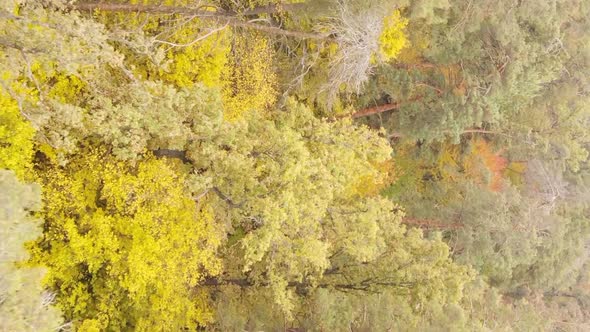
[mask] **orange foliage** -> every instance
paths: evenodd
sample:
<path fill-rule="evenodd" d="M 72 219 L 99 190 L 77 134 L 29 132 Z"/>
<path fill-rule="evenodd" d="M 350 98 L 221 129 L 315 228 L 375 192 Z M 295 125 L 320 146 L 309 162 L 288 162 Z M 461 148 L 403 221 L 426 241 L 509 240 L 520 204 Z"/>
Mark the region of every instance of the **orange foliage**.
<path fill-rule="evenodd" d="M 486 183 L 491 190 L 498 191 L 502 189 L 503 183 L 503 174 L 508 164 L 507 160 L 501 156 L 501 151 L 494 152 L 486 140 L 477 138 L 472 143 L 472 152 L 465 157 L 463 164 L 466 173 L 475 180 L 481 183 Z"/>

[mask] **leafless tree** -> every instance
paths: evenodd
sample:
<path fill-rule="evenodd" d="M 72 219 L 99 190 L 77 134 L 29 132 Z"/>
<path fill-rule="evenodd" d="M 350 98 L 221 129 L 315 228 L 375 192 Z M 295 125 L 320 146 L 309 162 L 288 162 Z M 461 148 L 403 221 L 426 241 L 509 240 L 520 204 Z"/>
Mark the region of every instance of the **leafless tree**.
<path fill-rule="evenodd" d="M 563 179 L 562 172 L 557 165 L 555 165 L 549 162 L 538 160 L 533 160 L 528 162 L 527 169 L 525 176 L 528 188 L 529 195 L 538 199 L 539 204 L 538 208 L 547 214 L 551 212 L 559 201 L 566 198 L 568 194 L 568 183 Z"/>
<path fill-rule="evenodd" d="M 339 91 L 340 87 L 345 84 L 347 89 L 352 92 L 359 92 L 363 85 L 368 79 L 375 64 L 375 56 L 379 48 L 379 38 L 383 29 L 383 20 L 387 11 L 379 6 L 373 6 L 367 5 L 357 9 L 354 1 L 339 0 L 336 4 L 336 17 L 332 18 L 325 28 L 332 33 L 339 48 L 338 53 L 331 62 L 329 70 L 329 80 L 324 89 L 332 96 Z"/>

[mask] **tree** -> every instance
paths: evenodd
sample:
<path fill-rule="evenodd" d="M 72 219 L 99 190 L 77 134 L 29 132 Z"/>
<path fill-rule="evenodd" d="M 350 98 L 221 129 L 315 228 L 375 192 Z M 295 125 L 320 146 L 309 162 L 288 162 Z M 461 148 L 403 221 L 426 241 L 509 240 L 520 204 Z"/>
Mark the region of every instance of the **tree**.
<path fill-rule="evenodd" d="M 507 164 L 485 141 L 475 138 L 459 146 L 444 143 L 438 147 L 430 146 L 419 147 L 408 145 L 403 149 L 401 145 L 395 163 L 399 167 L 400 179 L 383 193 L 404 205 L 409 216 L 418 220 L 428 220 L 437 225 L 439 230 L 443 231 L 457 261 L 475 267 L 491 285 L 505 290 L 511 288 L 513 284 L 512 276 L 515 270 L 534 260 L 538 253 L 537 248 L 542 241 L 540 234 L 544 227 L 539 197 L 529 196 L 503 178 L 503 168 Z M 410 223 L 407 226 L 421 226 Z"/>
<path fill-rule="evenodd" d="M 332 267 L 325 271 L 322 277 L 288 283 L 295 290 L 293 300 L 294 305 L 293 317 L 283 314 L 279 307 L 272 305 L 273 294 L 268 289 L 252 284 L 218 285 L 221 294 L 217 305 L 219 328 L 227 330 L 254 329 L 279 329 L 291 326 L 298 328 L 339 330 L 346 329 L 350 326 L 370 326 L 374 329 L 381 329 L 393 320 L 413 320 L 406 325 L 416 327 L 417 321 L 427 313 L 430 305 L 444 307 L 457 305 L 463 296 L 463 288 L 473 277 L 471 269 L 452 263 L 449 259 L 448 248 L 440 239 L 424 239 L 420 231 L 414 229 L 408 231 L 402 230 L 387 237 L 383 252 L 379 257 L 361 262 L 343 250 L 330 259 Z M 365 311 L 364 322 L 360 322 L 363 306 Z M 367 315 L 367 305 L 375 312 Z"/>
<path fill-rule="evenodd" d="M 395 58 L 399 52 L 406 44 L 406 40 L 403 30 L 407 23 L 401 16 L 398 10 L 393 11 L 389 16 L 389 10 L 381 6 L 379 2 L 369 5 L 352 1 L 338 1 L 334 9 L 337 13 L 336 18 L 329 25 L 329 30 L 333 32 L 338 48 L 338 52 L 330 61 L 330 69 L 327 86 L 331 95 L 338 93 L 343 85 L 350 92 L 359 92 L 363 84 L 368 80 L 375 63 Z"/>
<path fill-rule="evenodd" d="M 77 70 L 69 72 L 59 66 L 48 74 L 42 69 L 27 75 L 28 66 L 24 59 L 15 66 L 15 81 L 26 87 L 37 88 L 35 81 L 43 82 L 31 97 L 14 92 L 17 97 L 29 98 L 28 105 L 40 121 L 54 115 L 52 126 L 41 125 L 39 132 L 53 138 L 56 131 L 68 142 L 50 141 L 64 158 L 55 160 L 49 152 L 43 154 L 50 160 L 40 162 L 39 167 L 46 167 L 40 178 L 47 192 L 44 214 L 48 230 L 36 249 L 35 261 L 50 266 L 50 285 L 58 291 L 59 302 L 68 318 L 75 319 L 80 328 L 133 326 L 141 330 L 152 319 L 160 298 L 145 302 L 147 285 L 154 285 L 156 276 L 134 284 L 111 279 L 111 273 L 139 278 L 129 267 L 116 266 L 116 260 L 134 256 L 133 243 L 118 240 L 129 237 L 128 230 L 116 228 L 126 221 L 153 221 L 161 211 L 151 211 L 149 206 L 130 212 L 124 197 L 101 197 L 109 186 L 117 188 L 111 173 L 126 174 L 126 189 L 141 190 L 145 184 L 134 178 L 149 175 L 118 162 L 112 157 L 85 150 L 86 142 L 106 145 L 117 158 L 140 161 L 142 152 L 148 148 L 160 151 L 187 149 L 186 158 L 196 175 L 190 181 L 190 193 L 197 199 L 211 199 L 223 235 L 229 233 L 240 245 L 238 252 L 224 253 L 239 259 L 226 262 L 224 278 L 247 273 L 248 283 L 260 283 L 272 289 L 275 301 L 288 313 L 291 306 L 288 283 L 307 275 L 321 275 L 328 266 L 329 245 L 347 236 L 346 250 L 359 259 L 373 258 L 382 248 L 379 231 L 381 219 L 371 219 L 381 211 L 386 211 L 389 205 L 377 202 L 361 202 L 358 207 L 365 223 L 372 231 L 366 235 L 358 229 L 353 233 L 340 225 L 334 239 L 327 239 L 320 226 L 331 202 L 345 204 L 364 195 L 356 191 L 361 181 L 378 184 L 383 181 L 378 165 L 387 160 L 389 151 L 385 140 L 364 128 L 357 128 L 347 120 L 334 123 L 315 119 L 308 108 L 290 102 L 290 111 L 267 118 L 257 112 L 234 123 L 224 120 L 219 94 L 199 84 L 177 89 L 161 82 L 145 81 L 129 72 L 119 53 L 108 44 L 87 44 L 105 50 L 108 61 L 88 64 L 89 71 Z M 171 316 L 179 324 L 189 327 L 207 322 L 206 310 L 199 306 L 192 316 Z M 32 12 L 23 10 L 11 22 L 17 25 L 25 15 L 40 15 L 57 21 L 60 13 L 56 8 L 38 8 L 33 5 Z M 28 56 L 43 64 L 58 61 L 59 54 L 53 48 L 37 53 L 25 48 Z M 166 261 L 156 252 L 151 273 L 159 273 L 156 267 Z M 34 33 L 50 35 L 55 27 L 40 26 Z M 199 296 L 181 298 L 179 306 L 187 307 Z M 64 203 L 74 196 L 77 202 L 71 210 Z M 64 41 L 66 45 L 83 40 L 79 35 Z M 74 99 L 66 87 L 77 87 L 79 92 Z M 145 304 L 140 312 L 129 309 L 141 302 Z M 363 205 L 371 203 L 371 213 L 363 214 Z M 179 186 L 162 188 L 178 195 Z M 32 102 L 39 95 L 45 95 L 39 106 Z M 88 165 L 102 164 L 88 173 Z M 85 21 L 74 14 L 66 19 Z M 109 33 L 101 32 L 100 37 L 107 41 Z M 51 162 L 67 163 L 62 169 Z M 15 52 L 19 50 L 9 45 L 6 50 Z M 161 244 L 173 245 L 165 237 Z M 148 163 L 152 172 L 159 166 Z M 178 273 L 179 285 L 185 275 Z M 137 230 L 151 233 L 151 228 Z M 160 310 L 172 310 L 167 306 Z"/>
<path fill-rule="evenodd" d="M 395 293 L 351 295 L 321 290 L 309 297 L 305 309 L 306 316 L 301 319 L 304 328 L 321 330 L 382 331 L 392 330 L 401 331 L 443 331 L 447 330 L 460 331 L 476 331 L 532 329 L 543 330 L 550 325 L 540 313 L 535 311 L 536 307 L 525 301 L 509 302 L 479 278 L 465 286 L 464 297 L 460 302 L 442 303 L 435 301 L 426 301 L 417 306 L 412 303 L 407 303 L 404 295 Z"/>
<path fill-rule="evenodd" d="M 243 28 L 278 38 L 283 37 L 295 38 L 301 42 L 305 40 L 317 41 L 316 46 L 323 43 L 329 46 L 332 41 L 338 48 L 338 52 L 329 59 L 329 76 L 322 89 L 328 91 L 328 102 L 331 106 L 334 97 L 344 85 L 349 92 L 359 91 L 376 63 L 395 58 L 403 47 L 407 44 L 403 29 L 407 22 L 393 6 L 390 0 L 373 2 L 368 7 L 364 2 L 352 1 L 329 1 L 318 3 L 272 4 L 251 8 L 246 4 L 238 2 L 217 6 L 209 6 L 215 10 L 204 10 L 202 6 L 195 6 L 181 1 L 172 6 L 146 4 L 140 5 L 117 3 L 81 3 L 71 6 L 81 11 L 97 10 L 107 13 L 137 13 L 141 15 L 154 15 L 178 17 L 189 17 L 184 21 L 190 24 L 197 18 L 204 21 L 214 21 L 223 28 L 229 26 L 235 29 Z M 256 19 L 244 22 L 243 17 L 256 15 L 260 16 L 281 13 L 300 14 L 304 8 L 314 12 L 316 7 L 326 7 L 321 12 L 326 14 L 321 17 L 305 16 L 302 20 L 314 26 L 313 32 L 290 30 L 282 27 L 283 22 L 274 25 L 271 19 L 263 18 L 257 19 L 268 21 L 270 25 L 255 24 Z M 188 43 L 159 42 L 172 47 L 190 46 L 210 35 L 205 34 Z"/>
<path fill-rule="evenodd" d="M 113 72 L 105 73 L 97 69 L 117 68 L 122 76 L 129 74 L 122 61 L 122 57 L 108 44 L 106 34 L 102 25 L 88 20 L 84 20 L 74 13 L 63 14 L 64 3 L 59 1 L 48 3 L 36 1 L 6 1 L 0 8 L 1 21 L 0 26 L 5 32 L 0 40 L 0 69 L 2 73 L 2 95 L 8 95 L 15 101 L 21 115 L 30 122 L 30 126 L 36 130 L 35 137 L 40 143 L 48 144 L 60 152 L 74 150 L 76 145 L 76 133 L 84 128 L 81 108 L 75 104 L 75 99 L 87 90 L 105 92 L 98 83 L 104 81 L 104 77 L 112 77 Z"/>
<path fill-rule="evenodd" d="M 189 147 L 187 156 L 195 171 L 194 177 L 190 180 L 195 197 L 213 199 L 212 208 L 219 212 L 220 224 L 225 225 L 229 238 L 221 253 L 226 258 L 223 275 L 204 284 L 217 287 L 223 292 L 226 287 L 261 289 L 289 319 L 297 312 L 298 295 L 320 288 L 332 288 L 339 291 L 382 292 L 399 290 L 413 292 L 416 300 L 433 296 L 430 290 L 442 287 L 459 297 L 462 281 L 451 282 L 452 275 L 461 276 L 467 272 L 449 261 L 442 242 L 423 239 L 417 231 L 406 232 L 401 224 L 401 210 L 388 201 L 375 195 L 379 192 L 365 189 L 371 183 L 378 187 L 386 181 L 379 165 L 388 159 L 389 151 L 385 141 L 375 133 L 344 120 L 333 122 L 315 118 L 310 109 L 291 101 L 287 106 L 287 111 L 273 114 L 267 119 L 256 113 L 242 119 L 224 123 L 216 133 L 202 138 Z M 429 272 L 430 263 L 423 265 L 423 261 L 435 262 L 436 269 Z M 431 283 L 432 287 L 422 286 Z"/>
<path fill-rule="evenodd" d="M 585 281 L 588 258 L 584 251 L 588 235 L 588 76 L 588 5 L 578 0 L 540 2 L 503 0 L 498 2 L 441 0 L 396 1 L 326 0 L 283 3 L 277 0 L 218 1 L 150 0 L 130 4 L 121 0 L 84 2 L 12 0 L 0 6 L 0 167 L 14 170 L 5 180 L 0 170 L 0 189 L 8 188 L 7 211 L 25 228 L 32 209 L 13 178 L 36 180 L 43 188 L 43 206 L 36 216 L 43 221 L 43 235 L 27 245 L 32 255 L 28 266 L 0 263 L 8 275 L 28 275 L 30 265 L 48 267 L 45 283 L 75 330 L 343 330 L 358 331 L 405 330 L 540 330 L 565 326 L 565 316 L 583 330 L 583 312 L 588 310 Z M 0 312 L 22 307 L 26 301 L 1 289 Z M 26 233 L 10 231 L 10 252 L 19 252 Z M 3 276 L 8 290 L 20 285 Z"/>
<path fill-rule="evenodd" d="M 254 30 L 264 33 L 300 39 L 324 39 L 329 37 L 329 33 L 320 33 L 288 30 L 273 26 L 269 26 L 241 20 L 239 16 L 225 13 L 219 13 L 182 6 L 141 5 L 114 3 L 81 3 L 71 6 L 75 9 L 82 11 L 94 11 L 92 10 L 132 13 L 136 12 L 152 14 L 170 14 L 197 17 L 203 20 L 215 21 L 237 28 L 242 28 Z M 267 13 L 271 14 L 276 10 L 261 10 L 259 8 L 252 11 L 242 13 L 247 16 Z"/>
<path fill-rule="evenodd" d="M 446 2 L 418 1 L 408 5 L 407 14 L 411 22 L 408 28 L 410 44 L 423 45 L 418 59 L 411 63 L 386 64 L 379 69 L 373 83 L 369 83 L 361 99 L 362 107 L 374 106 L 376 101 L 380 104 L 396 103 L 401 105 L 379 122 L 394 132 L 400 132 L 415 139 L 437 140 L 447 136 L 457 138 L 465 128 L 498 128 L 502 131 L 512 113 L 530 107 L 534 98 L 542 93 L 548 84 L 558 81 L 562 75 L 561 66 L 569 60 L 568 52 L 558 46 L 552 47 L 562 34 L 571 32 L 557 24 L 572 8 L 557 6 L 555 2 L 541 4 L 521 3 L 513 6 L 511 0 L 493 5 L 483 2 L 458 3 Z"/>
<path fill-rule="evenodd" d="M 199 325 L 204 325 L 211 320 L 207 293 L 194 287 L 207 277 L 219 273 L 220 264 L 215 252 L 222 238 L 215 223 L 212 210 L 205 203 L 197 204 L 184 191 L 184 177 L 177 172 L 172 164 L 149 157 L 133 165 L 116 160 L 102 149 L 88 148 L 84 154 L 72 159 L 67 167 L 49 166 L 41 173 L 39 180 L 44 188 L 43 197 L 44 205 L 41 215 L 44 219 L 44 234 L 32 247 L 32 262 L 48 266 L 46 284 L 57 293 L 57 302 L 66 317 L 80 330 L 105 329 L 124 329 L 166 331 L 185 328 L 194 329 Z"/>
<path fill-rule="evenodd" d="M 63 320 L 58 310 L 51 305 L 55 294 L 45 291 L 41 284 L 41 280 L 44 274 L 44 268 L 32 268 L 22 266 L 23 261 L 27 259 L 27 253 L 24 246 L 25 242 L 32 240 L 41 233 L 38 220 L 32 217 L 31 213 L 39 208 L 40 202 L 39 187 L 34 185 L 27 185 L 18 181 L 13 171 L 0 170 L 0 235 L 2 239 L 0 246 L 0 318 L 0 331 L 52 331 L 62 327 Z"/>
<path fill-rule="evenodd" d="M 142 11 L 132 12 L 93 11 L 92 18 L 104 24 L 109 34 L 109 39 L 118 51 L 125 55 L 125 61 L 135 74 L 145 79 L 156 80 L 162 80 L 180 88 L 189 87 L 198 81 L 210 87 L 221 87 L 222 73 L 226 70 L 233 33 L 227 25 L 221 24 L 217 25 L 193 15 L 182 15 L 179 7 L 175 7 L 179 11 L 161 12 Z M 147 6 L 162 8 L 160 1 L 143 2 Z M 190 1 L 173 1 L 176 5 L 190 7 Z M 78 3 L 76 7 L 99 6 L 99 4 L 85 3 Z M 118 3 L 124 7 L 133 5 Z"/>
<path fill-rule="evenodd" d="M 148 149 L 167 148 L 182 149 L 191 138 L 192 125 L 199 126 L 203 121 L 197 120 L 211 109 L 214 114 L 223 107 L 218 92 L 199 83 L 185 87 L 175 88 L 161 81 L 147 81 L 135 76 L 128 68 L 121 53 L 113 48 L 109 42 L 111 37 L 103 25 L 80 17 L 74 12 L 64 13 L 58 2 L 44 8 L 37 3 L 26 3 L 17 14 L 7 13 L 8 19 L 1 22 L 8 32 L 6 39 L 10 41 L 3 45 L 2 69 L 7 73 L 3 83 L 6 92 L 16 101 L 20 111 L 37 131 L 35 137 L 41 143 L 47 145 L 56 159 L 63 163 L 67 162 L 68 155 L 77 151 L 80 142 L 90 137 L 100 137 L 102 141 L 112 146 L 115 155 L 123 159 L 132 159 Z M 56 49 L 50 40 L 64 46 Z M 144 35 L 138 34 L 134 38 L 141 39 Z M 207 122 L 206 126 L 211 127 L 211 123 Z"/>

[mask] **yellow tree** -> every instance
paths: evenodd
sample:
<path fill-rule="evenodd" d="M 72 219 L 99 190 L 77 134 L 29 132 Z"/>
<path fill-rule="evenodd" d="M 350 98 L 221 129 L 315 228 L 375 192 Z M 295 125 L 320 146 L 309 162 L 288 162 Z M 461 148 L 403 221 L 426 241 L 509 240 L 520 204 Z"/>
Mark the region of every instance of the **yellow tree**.
<path fill-rule="evenodd" d="M 53 295 L 42 288 L 41 281 L 44 271 L 40 268 L 30 268 L 18 265 L 28 258 L 24 243 L 33 239 L 40 234 L 39 221 L 32 217 L 32 211 L 39 209 L 40 197 L 39 187 L 32 184 L 23 184 L 19 180 L 28 177 L 32 166 L 34 129 L 19 113 L 17 102 L 6 95 L 0 90 L 0 252 L 0 331 L 56 331 L 62 323 L 59 311 L 51 306 Z"/>
<path fill-rule="evenodd" d="M 10 169 L 14 171 L 17 177 L 23 178 L 31 167 L 31 160 L 33 153 L 33 138 L 35 131 L 28 121 L 21 116 L 16 101 L 5 94 L 0 90 L 0 148 L 0 169 Z"/>
<path fill-rule="evenodd" d="M 220 242 L 210 209 L 205 205 L 196 205 L 192 198 L 184 194 L 183 176 L 177 174 L 173 166 L 166 162 L 150 158 L 132 165 L 117 161 L 101 149 L 89 149 L 85 154 L 74 158 L 65 168 L 49 167 L 41 173 L 39 180 L 44 186 L 42 215 L 45 219 L 45 234 L 32 247 L 33 261 L 49 267 L 46 284 L 58 293 L 58 303 L 65 315 L 80 330 L 106 330 L 171 331 L 203 325 L 211 319 L 205 294 L 194 288 L 200 280 L 219 271 L 216 249 Z"/>

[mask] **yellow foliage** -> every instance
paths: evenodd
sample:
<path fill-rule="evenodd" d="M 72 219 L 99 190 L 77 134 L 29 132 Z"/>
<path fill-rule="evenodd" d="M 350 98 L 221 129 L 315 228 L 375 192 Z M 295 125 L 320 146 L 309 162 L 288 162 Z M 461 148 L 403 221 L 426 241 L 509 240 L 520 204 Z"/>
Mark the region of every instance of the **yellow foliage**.
<path fill-rule="evenodd" d="M 277 77 L 272 67 L 274 52 L 266 39 L 256 33 L 244 36 L 237 36 L 234 41 L 231 56 L 224 71 L 223 84 L 223 98 L 226 119 L 231 120 L 239 118 L 244 112 L 255 111 L 263 111 L 276 102 L 277 96 Z"/>
<path fill-rule="evenodd" d="M 35 130 L 28 121 L 24 119 L 20 113 L 17 102 L 4 93 L 0 91 L 0 169 L 12 169 L 20 179 L 24 179 L 32 167 L 33 147 L 33 138 L 35 134 Z"/>
<path fill-rule="evenodd" d="M 423 61 L 422 56 L 422 52 L 429 47 L 429 34 L 422 31 L 412 31 L 412 34 L 410 34 L 407 44 L 412 46 L 410 47 L 406 47 L 401 50 L 396 59 L 400 62 L 405 63 L 411 64 L 415 64 L 419 63 Z"/>
<path fill-rule="evenodd" d="M 383 23 L 384 25 L 383 30 L 379 38 L 379 51 L 382 57 L 386 60 L 395 59 L 403 48 L 404 49 L 409 43 L 404 31 L 408 23 L 407 19 L 402 17 L 399 10 L 395 10 L 393 13 L 385 18 Z"/>
<path fill-rule="evenodd" d="M 201 82 L 210 87 L 221 87 L 221 77 L 227 61 L 228 54 L 230 50 L 231 31 L 227 29 L 220 30 L 201 40 L 194 42 L 199 38 L 204 36 L 209 31 L 210 25 L 195 18 L 188 18 L 182 15 L 158 15 L 142 13 L 137 14 L 104 12 L 97 11 L 96 16 L 99 20 L 107 25 L 122 26 L 129 30 L 140 29 L 148 36 L 153 36 L 159 41 L 149 45 L 136 45 L 136 48 L 147 48 L 152 57 L 145 56 L 141 51 L 137 55 L 135 50 L 121 48 L 120 51 L 126 55 L 126 61 L 132 65 L 136 74 L 145 78 L 160 80 L 171 83 L 179 87 L 187 87 L 197 82 Z M 150 5 L 183 6 L 189 5 L 193 2 L 186 0 L 167 0 L 163 2 L 154 0 L 135 0 L 131 3 Z M 161 55 L 162 59 L 153 62 L 154 58 Z M 207 6 L 204 10 L 211 9 Z"/>
<path fill-rule="evenodd" d="M 460 150 L 459 146 L 447 143 L 443 143 L 441 148 L 442 150 L 438 158 L 437 163 L 437 167 L 443 179 L 452 181 L 455 177 L 460 166 Z"/>
<path fill-rule="evenodd" d="M 55 82 L 51 88 L 48 96 L 62 103 L 68 103 L 75 104 L 77 100 L 85 87 L 85 83 L 81 81 L 78 77 L 71 75 L 66 75 L 62 73 L 55 73 L 55 75 L 47 78 L 46 81 L 50 79 Z M 47 84 L 45 81 L 43 84 Z"/>
<path fill-rule="evenodd" d="M 185 47 L 172 47 L 165 45 L 160 47 L 166 50 L 166 57 L 168 61 L 165 68 L 161 67 L 158 70 L 159 77 L 166 81 L 171 82 L 180 87 L 186 87 L 191 85 L 198 81 L 210 87 L 221 86 L 221 80 L 222 72 L 226 64 L 229 51 L 229 42 L 231 34 L 230 29 L 225 29 L 215 33 L 193 45 Z M 193 40 L 199 36 L 200 29 L 196 29 L 194 25 L 189 25 L 178 30 L 170 40 L 177 44 L 190 44 Z"/>
<path fill-rule="evenodd" d="M 150 158 L 134 166 L 118 161 L 99 150 L 90 150 L 70 162 L 65 168 L 51 167 L 41 172 L 39 180 L 43 185 L 45 236 L 31 248 L 33 260 L 48 267 L 46 282 L 58 295 L 58 304 L 68 319 L 80 318 L 80 330 L 119 330 L 131 327 L 138 331 L 171 331 L 208 322 L 212 317 L 207 305 L 207 297 L 194 289 L 203 278 L 220 273 L 220 264 L 216 256 L 216 249 L 221 240 L 215 226 L 212 211 L 206 206 L 199 207 L 184 191 L 184 175 L 179 175 L 168 162 Z"/>
<path fill-rule="evenodd" d="M 51 146 L 49 144 L 37 142 L 36 149 L 38 151 L 42 153 L 46 157 L 47 157 L 50 162 L 53 163 L 58 161 L 58 154 L 56 150 Z"/>
<path fill-rule="evenodd" d="M 509 179 L 512 184 L 515 185 L 520 185 L 523 183 L 524 179 L 524 174 L 527 168 L 526 163 L 522 162 L 510 162 L 504 171 L 504 176 Z"/>
<path fill-rule="evenodd" d="M 357 195 L 361 197 L 369 197 L 378 195 L 381 191 L 392 184 L 396 178 L 394 164 L 392 160 L 386 160 L 375 165 L 375 169 L 379 172 L 372 174 L 366 174 L 358 177 L 357 181 L 354 182 L 350 191 L 353 196 Z"/>
<path fill-rule="evenodd" d="M 101 324 L 99 320 L 95 319 L 88 319 L 83 321 L 80 325 L 77 330 L 79 332 L 100 332 L 101 330 Z"/>

